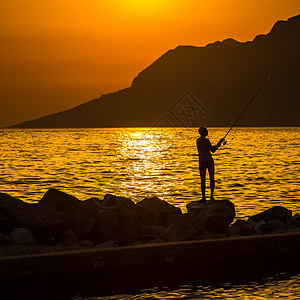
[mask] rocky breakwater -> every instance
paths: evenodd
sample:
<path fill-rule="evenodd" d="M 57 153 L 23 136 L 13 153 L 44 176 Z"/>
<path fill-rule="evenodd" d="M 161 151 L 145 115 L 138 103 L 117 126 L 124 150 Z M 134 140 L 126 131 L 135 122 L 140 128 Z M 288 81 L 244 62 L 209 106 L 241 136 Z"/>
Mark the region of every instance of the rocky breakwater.
<path fill-rule="evenodd" d="M 283 207 L 277 206 L 271 208 L 246 220 L 237 220 L 233 223 L 235 216 L 235 208 L 233 203 L 227 200 L 215 201 L 206 203 L 192 202 L 187 205 L 187 213 L 182 213 L 180 209 L 156 197 L 148 198 L 136 203 L 129 199 L 108 194 L 101 200 L 96 198 L 81 201 L 75 197 L 54 189 L 49 189 L 38 203 L 32 204 L 26 203 L 6 194 L 0 193 L 0 245 L 5 249 L 19 245 L 26 245 L 32 247 L 49 247 L 40 251 L 45 252 L 58 247 L 106 247 L 195 240 L 276 233 L 282 233 L 290 231 L 300 231 L 300 215 L 297 214 L 293 216 L 291 211 Z"/>

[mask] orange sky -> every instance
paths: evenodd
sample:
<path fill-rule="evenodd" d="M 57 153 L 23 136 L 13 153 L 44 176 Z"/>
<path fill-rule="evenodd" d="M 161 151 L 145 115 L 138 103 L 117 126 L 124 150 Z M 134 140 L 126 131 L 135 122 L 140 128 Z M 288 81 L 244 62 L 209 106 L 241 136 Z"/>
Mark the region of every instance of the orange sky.
<path fill-rule="evenodd" d="M 231 37 L 241 41 L 252 40 L 257 34 L 269 32 L 273 24 L 279 19 L 286 19 L 300 13 L 300 0 L 148 0 L 35 0 L 0 0 L 0 127 L 31 119 L 72 107 L 106 93 L 118 90 L 129 86 L 136 75 L 169 49 L 174 48 L 179 45 L 190 45 L 203 46 L 211 42 Z"/>

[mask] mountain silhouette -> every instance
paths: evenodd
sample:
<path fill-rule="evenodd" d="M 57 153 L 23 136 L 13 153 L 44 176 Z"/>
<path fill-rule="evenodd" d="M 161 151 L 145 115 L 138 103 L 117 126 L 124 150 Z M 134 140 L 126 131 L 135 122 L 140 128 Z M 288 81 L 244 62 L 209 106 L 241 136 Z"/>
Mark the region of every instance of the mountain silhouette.
<path fill-rule="evenodd" d="M 268 34 L 256 36 L 253 41 L 243 43 L 230 39 L 208 45 L 204 47 L 186 46 L 180 46 L 167 52 L 140 73 L 133 81 L 130 87 L 113 93 L 107 94 L 71 109 L 12 126 L 16 128 L 63 128 L 96 127 L 185 126 L 230 126 L 267 77 L 272 76 L 271 79 L 240 120 L 236 126 L 300 126 L 299 114 L 300 102 L 300 14 L 285 21 L 277 21 Z"/>

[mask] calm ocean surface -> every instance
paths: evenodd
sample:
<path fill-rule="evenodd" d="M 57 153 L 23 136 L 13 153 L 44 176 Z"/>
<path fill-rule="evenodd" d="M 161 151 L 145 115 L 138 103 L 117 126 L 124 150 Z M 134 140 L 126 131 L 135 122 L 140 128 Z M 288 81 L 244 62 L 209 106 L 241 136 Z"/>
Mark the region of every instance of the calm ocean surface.
<path fill-rule="evenodd" d="M 107 193 L 128 197 L 135 201 L 155 195 L 184 210 L 187 203 L 201 198 L 196 141 L 198 136 L 197 128 L 167 128 L 149 129 L 123 128 L 121 129 L 62 129 L 22 130 L 4 129 L 0 130 L 0 191 L 28 202 L 38 202 L 49 188 L 54 187 L 71 194 L 83 200 L 93 197 L 102 198 Z M 236 216 L 241 219 L 276 205 L 282 205 L 296 212 L 300 212 L 300 184 L 299 180 L 300 160 L 300 128 L 235 128 L 229 135 L 227 145 L 220 148 L 214 155 L 216 170 L 216 178 L 215 199 L 230 199 L 236 205 Z M 191 292 L 200 299 L 228 299 L 232 298 L 247 299 L 259 299 L 258 294 L 268 290 L 268 294 L 265 298 L 274 299 L 277 292 L 291 300 L 293 293 L 299 296 L 300 292 L 296 287 L 300 282 L 299 275 L 292 278 L 255 283 L 246 286 L 196 287 L 185 286 L 177 290 L 151 291 L 151 299 L 191 299 Z M 227 128 L 210 128 L 208 137 L 214 145 L 226 132 Z M 142 292 L 139 297 L 146 300 L 149 295 Z M 109 299 L 122 299 L 117 297 Z"/>
<path fill-rule="evenodd" d="M 0 191 L 29 202 L 37 202 L 49 188 L 54 187 L 71 194 L 83 200 L 93 197 L 103 198 L 106 193 L 129 197 L 136 201 L 155 195 L 179 207 L 184 211 L 187 203 L 201 198 L 196 141 L 198 134 L 196 128 L 128 129 L 80 129 L 0 130 Z M 230 133 L 227 145 L 220 148 L 214 155 L 216 170 L 216 186 L 215 193 L 216 199 L 229 199 L 236 205 L 237 217 L 244 217 L 254 214 L 272 206 L 280 204 L 296 212 L 300 210 L 300 184 L 299 180 L 300 160 L 300 128 L 236 128 Z M 227 128 L 210 128 L 208 137 L 214 145 L 226 132 Z"/>

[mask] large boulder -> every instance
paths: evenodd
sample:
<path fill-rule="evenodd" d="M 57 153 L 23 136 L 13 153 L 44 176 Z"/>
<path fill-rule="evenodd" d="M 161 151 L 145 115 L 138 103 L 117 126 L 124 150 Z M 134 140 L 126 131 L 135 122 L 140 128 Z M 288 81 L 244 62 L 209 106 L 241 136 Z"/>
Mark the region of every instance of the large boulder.
<path fill-rule="evenodd" d="M 25 228 L 16 228 L 10 233 L 10 237 L 16 245 L 33 245 L 35 242 L 35 240 L 31 233 L 29 229 Z"/>
<path fill-rule="evenodd" d="M 100 210 L 98 213 L 98 224 L 94 234 L 93 240 L 97 243 L 99 243 L 107 241 L 112 240 L 116 242 L 117 240 L 117 236 L 119 219 L 119 215 L 117 211 L 115 210 Z"/>
<path fill-rule="evenodd" d="M 92 241 L 90 240 L 81 240 L 80 242 L 80 246 L 85 247 L 92 247 L 94 245 Z"/>
<path fill-rule="evenodd" d="M 300 217 L 299 213 L 296 213 L 296 214 L 292 216 L 291 221 L 291 223 L 293 226 L 300 227 Z"/>
<path fill-rule="evenodd" d="M 147 234 L 157 236 L 159 236 L 166 228 L 162 226 L 143 226 L 141 229 L 141 233 L 143 234 Z"/>
<path fill-rule="evenodd" d="M 145 243 L 148 244 L 153 244 L 164 243 L 165 241 L 161 239 L 157 238 L 156 239 L 150 240 L 147 242 Z"/>
<path fill-rule="evenodd" d="M 198 202 L 200 201 L 195 201 L 191 202 L 186 205 L 187 211 L 190 213 L 196 213 L 198 214 L 206 211 L 206 212 L 212 208 L 218 207 L 221 206 L 226 206 L 231 210 L 232 214 L 236 215 L 235 214 L 235 206 L 231 201 L 227 200 L 218 200 L 216 201 L 208 201 L 204 203 Z"/>
<path fill-rule="evenodd" d="M 240 236 L 240 227 L 236 225 L 232 225 L 228 228 L 227 233 L 227 235 L 231 237 L 235 237 Z"/>
<path fill-rule="evenodd" d="M 138 240 L 143 242 L 146 243 L 149 241 L 159 238 L 159 237 L 166 228 L 162 226 L 141 226 L 141 228 Z"/>
<path fill-rule="evenodd" d="M 197 235 L 195 239 L 198 240 L 215 239 L 225 238 L 226 236 L 226 234 L 224 233 L 216 233 L 206 232 L 200 235 Z"/>
<path fill-rule="evenodd" d="M 12 245 L 14 243 L 12 239 L 6 235 L 2 233 L 0 233 L 0 246 L 8 245 Z"/>
<path fill-rule="evenodd" d="M 103 202 L 104 201 L 96 197 L 91 197 L 93 198 L 90 198 L 84 201 L 92 201 L 96 202 L 100 205 L 102 205 Z"/>
<path fill-rule="evenodd" d="M 233 203 L 228 200 L 221 200 L 219 201 L 212 201 L 204 203 L 201 203 L 197 201 L 187 204 L 187 209 L 190 215 L 198 216 L 198 224 L 202 227 L 203 222 L 207 230 L 212 233 L 226 233 L 230 225 L 233 221 L 235 216 L 235 207 Z"/>
<path fill-rule="evenodd" d="M 168 217 L 175 214 L 182 214 L 181 210 L 178 208 L 156 197 L 152 197 L 154 198 L 148 198 L 144 199 L 136 204 L 137 208 L 142 224 L 149 226 L 166 226 L 167 224 Z"/>
<path fill-rule="evenodd" d="M 49 208 L 54 209 L 63 213 L 69 218 L 71 218 L 77 211 L 80 207 L 81 205 L 81 201 L 75 197 L 63 192 L 53 188 L 52 188 L 47 191 L 39 202 L 38 204 L 45 207 Z"/>
<path fill-rule="evenodd" d="M 170 215 L 167 219 L 166 226 L 167 227 L 173 223 L 177 220 L 182 217 L 182 214 L 172 214 L 174 215 Z"/>
<path fill-rule="evenodd" d="M 103 242 L 108 240 L 112 240 L 116 243 L 120 245 L 124 245 L 133 244 L 137 240 L 139 232 L 140 224 L 140 219 L 136 208 L 136 204 L 130 199 L 113 195 L 107 194 L 104 198 L 98 216 L 98 229 L 96 232 L 96 241 Z"/>
<path fill-rule="evenodd" d="M 71 230 L 67 230 L 61 235 L 59 243 L 66 246 L 75 246 L 79 245 L 79 241 L 77 237 Z"/>
<path fill-rule="evenodd" d="M 182 217 L 178 219 L 172 224 L 165 229 L 162 233 L 159 238 L 167 242 L 172 242 L 181 241 L 192 240 L 196 237 L 197 231 L 193 225 L 191 221 L 191 218 L 187 215 L 182 215 Z"/>
<path fill-rule="evenodd" d="M 247 236 L 252 235 L 256 232 L 256 228 L 255 227 L 256 223 L 254 222 L 242 220 L 237 220 L 231 227 L 230 233 L 234 232 L 235 231 L 231 228 L 237 227 L 240 229 L 236 230 L 236 233 L 239 233 L 240 235 Z"/>
<path fill-rule="evenodd" d="M 107 210 L 116 209 L 120 207 L 125 207 L 131 209 L 135 209 L 136 207 L 135 203 L 131 200 L 131 199 L 114 195 L 110 194 L 106 194 L 103 199 L 101 206 L 102 209 Z"/>
<path fill-rule="evenodd" d="M 64 230 L 66 222 L 66 218 L 65 214 L 49 208 L 35 204 L 26 203 L 20 200 L 10 196 L 6 194 L 0 193 L 0 213 L 9 219 L 13 227 L 24 227 L 29 229 L 36 239 L 47 242 L 50 241 Z"/>
<path fill-rule="evenodd" d="M 207 231 L 207 226 L 206 222 L 207 220 L 207 216 L 202 214 L 188 213 L 186 216 L 187 220 L 188 218 L 190 222 L 193 226 L 197 232 L 197 234 L 201 234 Z"/>
<path fill-rule="evenodd" d="M 259 230 L 261 230 L 264 234 L 269 233 L 277 233 L 287 232 L 289 228 L 288 227 L 286 224 L 277 219 L 272 219 L 265 224 L 261 226 L 260 226 Z"/>
<path fill-rule="evenodd" d="M 117 241 L 119 245 L 125 245 L 132 244 L 138 239 L 140 222 L 138 214 L 136 210 L 125 207 L 119 207 L 117 211 L 118 211 L 118 222 Z"/>
<path fill-rule="evenodd" d="M 292 211 L 285 208 L 286 207 L 279 206 L 275 206 L 262 212 L 253 216 L 249 217 L 249 221 L 259 222 L 260 221 L 264 221 L 267 223 L 272 220 L 276 219 L 284 223 L 287 223 L 292 217 Z"/>
<path fill-rule="evenodd" d="M 226 205 L 216 205 L 210 208 L 206 222 L 206 226 L 208 231 L 214 233 L 226 233 L 235 216 L 235 212 Z"/>
<path fill-rule="evenodd" d="M 68 230 L 70 230 L 76 235 L 78 239 L 90 239 L 94 227 L 97 226 L 98 220 L 98 212 L 101 208 L 101 201 L 95 197 L 85 201 L 81 201 L 75 197 L 68 194 L 55 189 L 49 189 L 45 194 L 39 202 L 39 206 L 51 208 L 61 212 L 65 214 L 67 218 L 67 226 Z"/>
<path fill-rule="evenodd" d="M 187 204 L 188 213 L 176 218 L 172 217 L 175 220 L 164 230 L 159 237 L 165 241 L 182 241 L 195 239 L 197 236 L 202 238 L 210 234 L 222 234 L 222 237 L 226 233 L 235 216 L 235 211 L 234 204 L 227 200 L 217 201 L 204 203 L 194 202 Z M 171 221 L 171 217 L 169 217 L 169 222 Z"/>
<path fill-rule="evenodd" d="M 81 202 L 81 204 L 77 210 L 72 216 L 69 220 L 69 229 L 74 232 L 78 239 L 91 239 L 94 228 L 98 225 L 99 215 L 99 211 L 101 207 L 100 203 L 94 198 Z"/>
<path fill-rule="evenodd" d="M 10 226 L 10 222 L 8 218 L 0 214 L 0 233 L 7 232 L 7 230 L 8 230 Z"/>

